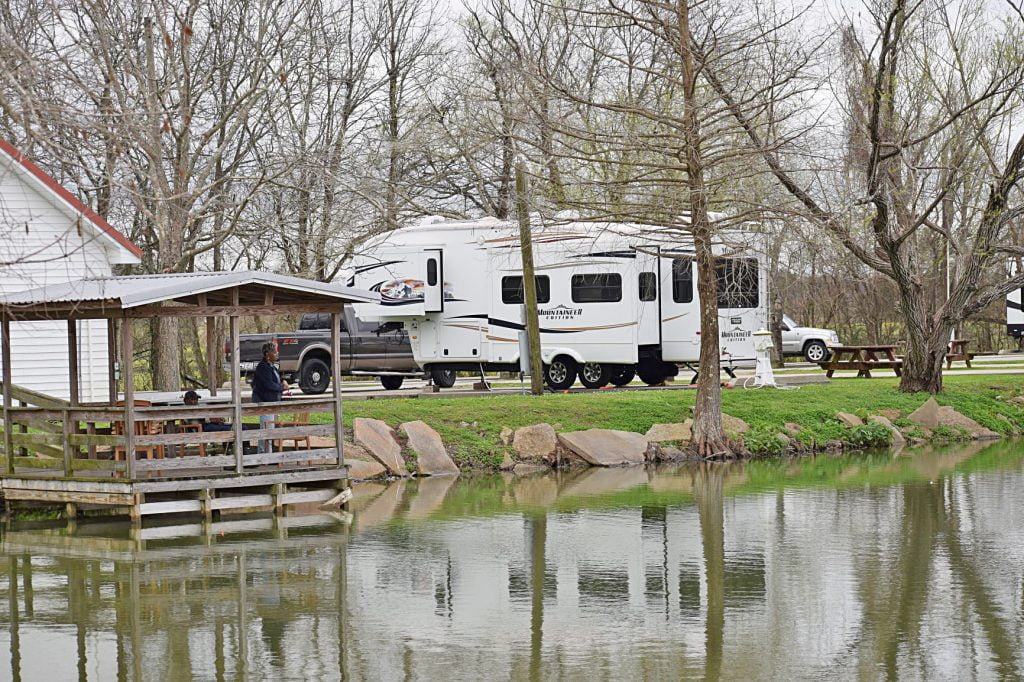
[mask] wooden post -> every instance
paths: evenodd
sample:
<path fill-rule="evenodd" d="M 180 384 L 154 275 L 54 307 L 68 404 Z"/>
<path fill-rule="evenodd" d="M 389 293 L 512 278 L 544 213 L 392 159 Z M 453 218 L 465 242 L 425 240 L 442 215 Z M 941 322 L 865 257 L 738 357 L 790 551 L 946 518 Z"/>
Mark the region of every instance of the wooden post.
<path fill-rule="evenodd" d="M 71 425 L 71 417 L 68 409 L 63 409 L 62 414 L 63 455 L 63 468 L 65 477 L 70 477 L 72 474 L 72 461 L 74 453 L 70 440 L 73 431 Z"/>
<path fill-rule="evenodd" d="M 543 392 L 542 363 L 535 274 L 532 247 L 532 235 L 526 199 L 527 184 L 523 160 L 517 162 L 515 171 L 516 205 L 520 234 L 526 325 L 530 357 L 531 393 L 540 396 Z"/>
<path fill-rule="evenodd" d="M 75 407 L 80 406 L 79 387 L 79 365 L 77 331 L 77 321 L 69 318 L 68 322 L 69 383 L 70 391 L 70 406 Z"/>
<path fill-rule="evenodd" d="M 121 323 L 121 355 L 120 359 L 121 373 L 124 383 L 124 427 L 125 449 L 128 474 L 129 479 L 134 479 L 136 474 L 135 438 L 134 401 L 133 326 L 130 319 L 123 319 Z"/>
<path fill-rule="evenodd" d="M 69 372 L 69 397 L 71 408 L 80 406 L 79 367 L 77 327 L 77 321 L 73 319 L 67 320 Z M 71 445 L 70 440 L 71 435 L 78 432 L 77 423 L 71 421 L 71 413 L 67 410 L 63 411 L 63 433 L 64 475 L 68 477 L 72 476 L 72 460 L 78 453 L 78 448 Z"/>
<path fill-rule="evenodd" d="M 108 365 L 108 382 L 109 404 L 115 406 L 118 399 L 117 372 L 116 370 L 118 354 L 116 327 L 117 323 L 116 319 L 111 318 L 107 320 Z"/>
<path fill-rule="evenodd" d="M 332 359 L 331 366 L 332 377 L 331 381 L 333 389 L 335 429 L 337 460 L 338 469 L 344 468 L 343 439 L 344 435 L 341 384 L 341 356 L 340 329 L 342 318 L 342 312 L 331 314 L 332 327 L 331 338 L 332 349 L 331 354 Z"/>
<path fill-rule="evenodd" d="M 216 397 L 218 385 L 218 362 L 219 354 L 216 329 L 216 318 L 212 316 L 206 316 L 206 323 L 207 368 L 207 377 L 210 395 Z"/>
<path fill-rule="evenodd" d="M 13 432 L 13 426 L 10 419 L 10 410 L 12 405 L 11 394 L 13 385 L 11 367 L 11 347 L 10 319 L 5 314 L 0 321 L 0 343 L 2 343 L 2 357 L 3 387 L 4 454 L 6 459 L 6 467 L 7 473 L 13 475 L 14 471 Z"/>
<path fill-rule="evenodd" d="M 240 349 L 240 328 L 238 314 L 230 314 L 231 358 L 231 386 L 233 405 L 233 419 L 236 469 L 236 473 L 241 474 L 243 470 L 243 433 L 241 407 Z M 239 293 L 237 287 L 232 289 L 231 296 L 231 305 L 236 308 L 239 304 Z"/>

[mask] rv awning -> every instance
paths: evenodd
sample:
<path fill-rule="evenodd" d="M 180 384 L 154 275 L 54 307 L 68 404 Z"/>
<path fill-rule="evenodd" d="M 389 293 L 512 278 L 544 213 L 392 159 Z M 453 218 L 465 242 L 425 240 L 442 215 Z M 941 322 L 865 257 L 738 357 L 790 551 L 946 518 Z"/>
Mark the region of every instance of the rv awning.
<path fill-rule="evenodd" d="M 157 316 L 207 316 L 293 314 L 305 312 L 335 312 L 346 303 L 377 303 L 380 295 L 370 291 L 259 271 L 237 271 L 92 278 L 56 284 L 0 296 L 0 314 L 12 320 L 90 319 L 95 318 L 145 318 Z"/>

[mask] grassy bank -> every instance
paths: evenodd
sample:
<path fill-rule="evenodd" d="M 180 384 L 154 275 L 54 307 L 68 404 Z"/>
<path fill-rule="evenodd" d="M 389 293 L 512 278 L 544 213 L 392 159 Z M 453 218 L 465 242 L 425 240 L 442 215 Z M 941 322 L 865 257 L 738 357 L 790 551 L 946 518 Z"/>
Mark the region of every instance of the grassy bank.
<path fill-rule="evenodd" d="M 644 433 L 652 424 L 678 422 L 689 416 L 694 397 L 693 391 L 676 391 L 590 392 L 538 396 L 508 395 L 473 398 L 403 398 L 348 402 L 344 408 L 345 424 L 350 428 L 354 417 L 377 418 L 395 427 L 405 421 L 422 420 L 437 430 L 460 465 L 491 467 L 499 465 L 506 450 L 500 439 L 500 431 L 547 421 L 560 431 L 606 428 Z M 784 431 L 786 422 L 800 425 L 799 441 L 820 444 L 838 440 L 850 442 L 854 434 L 834 418 L 838 410 L 866 416 L 881 410 L 900 410 L 904 417 L 925 402 L 927 395 L 898 393 L 896 378 L 836 379 L 830 385 L 809 385 L 796 390 L 723 390 L 723 411 L 747 422 L 752 428 L 748 440 L 764 439 Z M 946 376 L 946 390 L 936 398 L 940 404 L 950 406 L 994 431 L 1010 436 L 1015 426 L 1024 430 L 1024 409 L 1006 401 L 1011 397 L 1024 394 L 1024 375 Z M 329 420 L 329 415 L 317 415 L 319 421 Z"/>

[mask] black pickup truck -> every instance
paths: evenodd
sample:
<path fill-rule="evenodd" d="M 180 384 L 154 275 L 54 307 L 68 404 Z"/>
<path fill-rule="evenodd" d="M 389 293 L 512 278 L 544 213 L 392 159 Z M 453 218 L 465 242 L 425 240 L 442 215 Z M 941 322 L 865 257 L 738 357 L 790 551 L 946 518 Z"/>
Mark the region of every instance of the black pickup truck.
<path fill-rule="evenodd" d="M 240 362 L 243 375 L 251 374 L 262 357 L 262 346 L 269 341 L 278 346 L 279 368 L 283 378 L 290 383 L 297 383 L 304 393 L 315 394 L 323 393 L 329 385 L 331 374 L 331 347 L 330 314 L 303 314 L 297 331 L 286 333 L 240 335 Z M 405 377 L 422 377 L 426 375 L 414 362 L 408 336 L 400 322 L 365 322 L 357 318 L 350 308 L 346 307 L 343 315 L 340 340 L 342 360 L 340 370 L 343 375 L 360 375 L 377 376 L 385 388 L 391 390 L 400 388 Z M 431 373 L 433 382 L 442 387 L 449 387 L 455 384 L 455 371 L 444 374 Z M 226 361 L 230 360 L 229 347 L 225 347 Z"/>

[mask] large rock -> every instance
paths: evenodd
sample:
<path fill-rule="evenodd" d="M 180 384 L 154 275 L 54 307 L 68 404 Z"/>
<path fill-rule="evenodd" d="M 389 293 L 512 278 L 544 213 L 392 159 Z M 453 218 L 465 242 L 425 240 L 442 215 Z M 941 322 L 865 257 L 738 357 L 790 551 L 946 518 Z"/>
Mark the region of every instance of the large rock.
<path fill-rule="evenodd" d="M 407 435 L 409 447 L 417 454 L 417 473 L 422 476 L 427 476 L 459 473 L 459 469 L 449 455 L 438 433 L 422 421 L 418 420 L 401 424 L 399 428 Z"/>
<path fill-rule="evenodd" d="M 744 420 L 722 413 L 723 429 L 727 436 L 733 437 L 745 433 L 750 430 L 750 426 Z"/>
<path fill-rule="evenodd" d="M 364 448 L 353 443 L 344 442 L 344 461 L 349 470 L 349 478 L 356 480 L 368 480 L 378 478 L 386 475 L 387 469 L 368 454 Z"/>
<path fill-rule="evenodd" d="M 913 412 L 907 418 L 911 422 L 930 429 L 936 428 L 939 424 L 939 405 L 933 398 L 929 398 L 926 402 Z"/>
<path fill-rule="evenodd" d="M 348 467 L 349 477 L 354 480 L 369 480 L 386 476 L 387 470 L 382 464 L 374 460 L 368 460 L 358 459 L 346 456 L 345 463 Z"/>
<path fill-rule="evenodd" d="M 409 476 L 405 461 L 401 454 L 401 447 L 394 432 L 387 424 L 380 420 L 365 418 L 355 418 L 353 424 L 354 442 L 362 446 L 370 455 L 384 466 L 394 476 Z"/>
<path fill-rule="evenodd" d="M 968 431 L 974 439 L 1000 439 L 1000 434 L 985 427 L 968 417 L 947 406 L 939 407 L 939 423 L 948 427 L 955 428 L 962 428 Z"/>
<path fill-rule="evenodd" d="M 592 429 L 588 430 L 558 434 L 558 440 L 567 448 L 590 464 L 596 466 L 612 466 L 644 463 L 648 444 L 646 437 L 636 433 L 604 429 Z"/>
<path fill-rule="evenodd" d="M 923 405 L 908 416 L 909 420 L 916 424 L 932 429 L 942 426 L 966 429 L 974 439 L 996 439 L 1001 438 L 999 434 L 981 425 L 972 419 L 947 406 L 940 406 L 933 398 L 929 398 Z"/>
<path fill-rule="evenodd" d="M 860 426 L 864 424 L 863 420 L 859 417 L 850 413 L 840 411 L 836 413 L 836 418 L 845 426 L 852 428 L 858 426 Z"/>
<path fill-rule="evenodd" d="M 648 442 L 662 442 L 673 441 L 686 442 L 691 440 L 692 436 L 692 419 L 688 419 L 682 423 L 655 424 L 646 432 L 645 437 Z"/>
<path fill-rule="evenodd" d="M 879 415 L 873 415 L 868 417 L 868 422 L 880 424 L 889 430 L 891 434 L 891 446 L 894 448 L 903 448 L 907 443 L 906 439 L 902 433 L 887 417 Z"/>
<path fill-rule="evenodd" d="M 530 426 L 521 427 L 515 430 L 512 441 L 512 445 L 521 460 L 528 460 L 545 459 L 553 455 L 557 446 L 557 435 L 553 427 L 546 423 L 541 423 Z"/>

